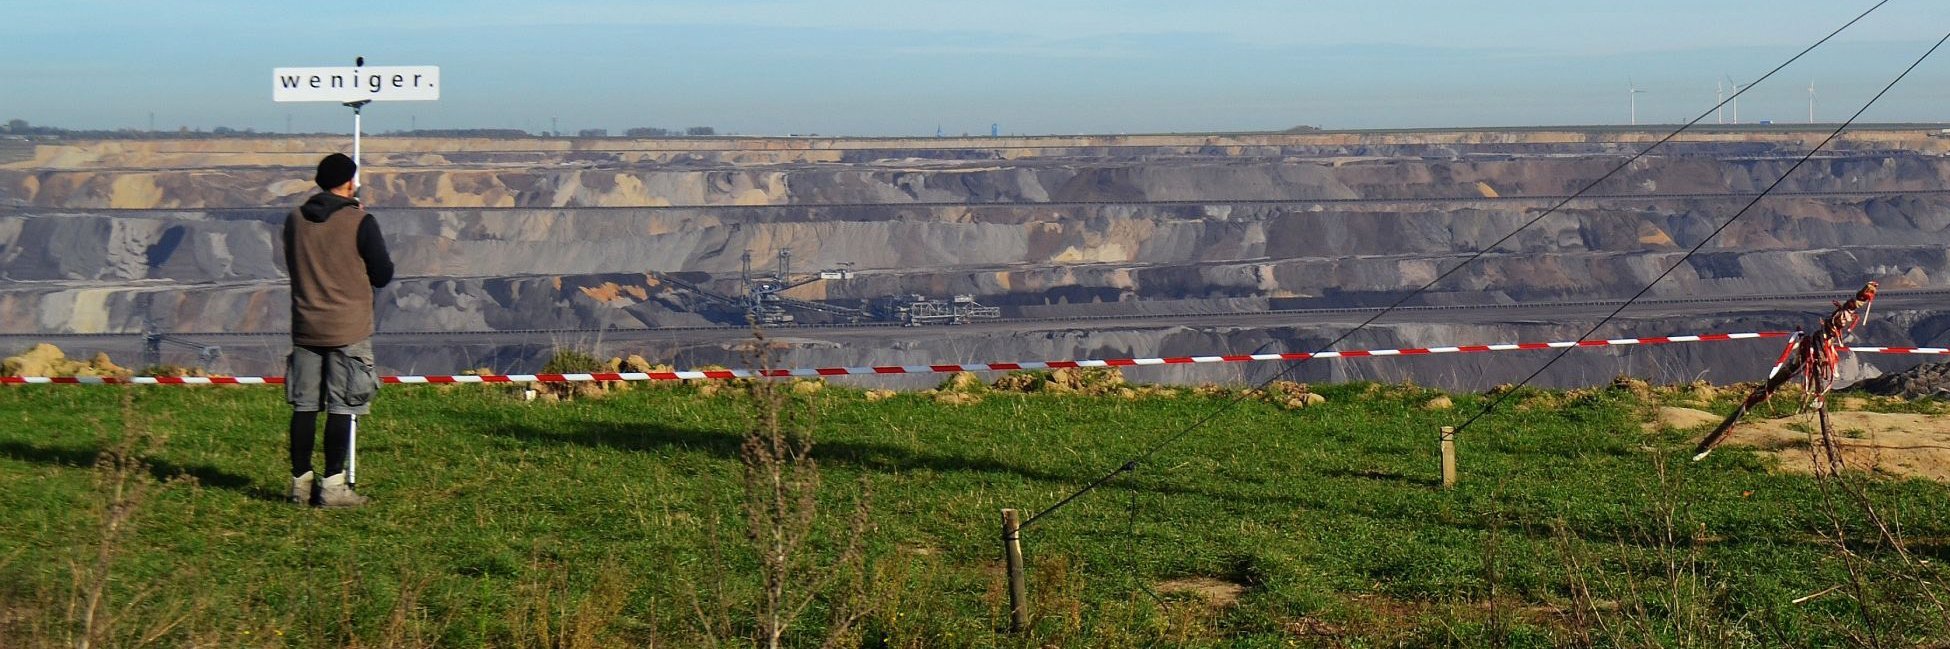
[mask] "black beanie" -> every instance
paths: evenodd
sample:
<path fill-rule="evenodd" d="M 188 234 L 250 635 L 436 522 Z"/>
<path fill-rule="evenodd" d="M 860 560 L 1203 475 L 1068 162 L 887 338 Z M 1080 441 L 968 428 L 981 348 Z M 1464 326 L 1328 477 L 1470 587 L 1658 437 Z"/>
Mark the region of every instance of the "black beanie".
<path fill-rule="evenodd" d="M 354 178 L 358 167 L 354 160 L 343 154 L 335 153 L 326 157 L 319 163 L 315 177 L 315 181 L 322 189 L 329 190 L 343 185 Z"/>

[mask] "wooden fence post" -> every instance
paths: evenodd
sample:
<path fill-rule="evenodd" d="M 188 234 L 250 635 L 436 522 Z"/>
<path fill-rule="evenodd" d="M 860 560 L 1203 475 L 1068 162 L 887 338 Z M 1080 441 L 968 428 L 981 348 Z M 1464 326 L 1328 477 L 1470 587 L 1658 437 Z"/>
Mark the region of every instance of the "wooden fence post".
<path fill-rule="evenodd" d="M 1020 526 L 1018 510 L 1013 509 L 1002 509 L 1002 525 L 1010 605 L 1009 633 L 1018 633 L 1023 631 L 1027 624 L 1027 595 L 1019 533 Z"/>
<path fill-rule="evenodd" d="M 1451 426 L 1442 426 L 1439 434 L 1441 484 L 1442 488 L 1453 488 L 1457 481 L 1457 474 L 1455 450 L 1455 429 Z"/>

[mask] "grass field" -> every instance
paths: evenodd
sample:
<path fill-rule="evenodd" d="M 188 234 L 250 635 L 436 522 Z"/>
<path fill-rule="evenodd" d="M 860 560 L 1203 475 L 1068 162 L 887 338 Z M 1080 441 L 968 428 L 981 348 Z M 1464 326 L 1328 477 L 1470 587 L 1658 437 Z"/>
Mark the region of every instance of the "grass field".
<path fill-rule="evenodd" d="M 1686 460 L 1693 432 L 1643 432 L 1649 398 L 1624 390 L 1524 393 L 1464 434 L 1459 488 L 1438 489 L 1435 431 L 1482 407 L 1484 395 L 1457 395 L 1451 411 L 1423 407 L 1436 393 L 1409 386 L 1316 386 L 1328 403 L 1291 411 L 1247 401 L 1119 479 L 1023 532 L 1032 593 L 1032 629 L 1020 636 L 997 633 L 1007 620 L 998 510 L 1039 510 L 1221 404 L 1223 397 L 1126 398 L 990 393 L 973 405 L 942 405 L 914 393 L 872 403 L 857 390 L 829 388 L 789 406 L 810 418 L 822 480 L 816 559 L 837 554 L 843 525 L 866 484 L 870 518 L 864 600 L 824 597 L 785 635 L 789 646 L 819 646 L 832 613 L 854 609 L 861 617 L 840 646 L 1854 646 L 1910 646 L 1946 639 L 1933 587 L 1950 532 L 1950 489 L 1931 482 L 1855 478 L 1884 516 L 1898 520 L 1912 561 L 1880 542 L 1848 498 L 1808 477 L 1773 474 L 1754 453 L 1727 449 L 1698 464 Z M 360 484 L 376 504 L 353 511 L 315 511 L 284 504 L 284 407 L 279 390 L 35 386 L 0 391 L 0 645 L 73 645 L 96 593 L 95 646 L 703 646 L 710 631 L 750 634 L 757 564 L 744 532 L 739 448 L 755 409 L 749 396 L 676 386 L 552 404 L 481 386 L 389 388 L 361 427 Z M 95 464 L 102 452 L 142 441 L 161 439 L 132 476 Z"/>

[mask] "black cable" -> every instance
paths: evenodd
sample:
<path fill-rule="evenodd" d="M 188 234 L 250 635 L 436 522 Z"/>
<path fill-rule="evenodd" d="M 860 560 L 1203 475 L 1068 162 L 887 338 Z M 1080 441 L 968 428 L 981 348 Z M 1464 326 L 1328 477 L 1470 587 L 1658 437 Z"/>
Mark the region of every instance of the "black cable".
<path fill-rule="evenodd" d="M 1388 306 L 1315 351 L 1315 355 L 1331 349 L 1415 297 L 1491 252 L 1514 237 L 1593 189 L 1654 150 L 1695 126 L 1717 110 L 1798 60 L 1885 5 L 1890 0 L 1880 0 L 1876 4 L 1744 87 L 1737 87 L 1734 93 L 1669 134 L 1632 156 L 1535 217 Z M 1234 407 L 1249 396 L 1252 389 L 1239 394 L 1185 428 L 1153 444 L 1134 458 L 1049 507 L 1023 521 L 1021 528 L 1027 528 L 1042 518 L 1127 471 L 1134 470 L 1141 462 Z M 1284 369 L 1256 385 L 1252 390 L 1258 390 L 1290 374 L 1307 360 L 1288 362 Z M 1813 151 L 1796 163 L 1797 167 L 1812 155 Z"/>
<path fill-rule="evenodd" d="M 1726 229 L 1745 215 L 1774 189 L 1783 183 L 1819 151 L 1836 139 L 1863 114 L 1950 39 L 1950 32 L 1941 39 L 1880 91 L 1808 153 L 1739 211 L 1719 226 L 1685 254 L 1612 312 L 1577 339 L 1582 341 L 1594 334 L 1687 261 Z M 1517 389 L 1527 385 L 1576 347 L 1566 347 L 1510 390 L 1503 393 L 1455 429 L 1455 433 L 1461 433 L 1516 393 Z"/>

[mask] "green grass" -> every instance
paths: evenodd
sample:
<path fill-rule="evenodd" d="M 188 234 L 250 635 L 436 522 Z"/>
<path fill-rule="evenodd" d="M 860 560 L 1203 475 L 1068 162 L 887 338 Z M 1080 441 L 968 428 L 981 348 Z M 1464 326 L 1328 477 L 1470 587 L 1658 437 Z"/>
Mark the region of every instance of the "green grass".
<path fill-rule="evenodd" d="M 1950 488 L 1920 481 L 1858 480 L 1885 514 L 1898 519 L 1920 566 L 1906 566 L 1870 534 L 1851 505 L 1828 506 L 1814 479 L 1772 474 L 1756 455 L 1731 449 L 1691 464 L 1688 432 L 1643 433 L 1645 405 L 1626 392 L 1526 393 L 1463 434 L 1458 489 L 1437 489 L 1436 427 L 1460 423 L 1487 397 L 1460 394 L 1452 411 L 1420 408 L 1435 393 L 1402 386 L 1319 386 L 1329 403 L 1292 412 L 1249 401 L 1023 533 L 1035 616 L 1029 634 L 1008 637 L 998 534 L 1000 508 L 1038 511 L 1223 402 L 1187 394 L 1176 399 L 989 394 L 975 406 L 938 406 L 919 394 L 870 403 L 858 391 L 830 388 L 798 406 L 812 413 L 827 518 L 842 522 L 864 476 L 871 488 L 871 598 L 856 644 L 868 646 L 1187 646 L 1553 646 L 1578 643 L 1713 646 L 1844 646 L 1870 632 L 1849 587 L 1799 606 L 1789 600 L 1850 581 L 1843 556 L 1827 538 L 1834 513 L 1866 563 L 1868 611 L 1892 645 L 1942 638 L 1939 618 L 1906 574 L 1932 578 L 1950 535 Z M 166 435 L 142 482 L 184 474 L 196 479 L 149 497 L 114 547 L 109 600 L 121 639 L 171 622 L 156 643 L 273 646 L 570 646 L 574 628 L 601 644 L 698 644 L 694 599 L 731 611 L 739 629 L 757 584 L 741 524 L 738 449 L 753 403 L 742 396 L 699 397 L 691 387 L 633 390 L 597 400 L 528 403 L 490 387 L 388 387 L 361 426 L 360 482 L 376 504 L 356 511 L 312 511 L 285 504 L 284 407 L 279 390 L 33 386 L 0 390 L 0 642 L 63 637 L 76 573 L 97 557 L 105 487 L 94 458 L 131 429 Z M 1172 593 L 1162 607 L 1146 592 L 1173 578 L 1207 576 L 1246 586 L 1232 606 Z M 818 609 L 788 637 L 794 646 L 817 646 L 825 621 Z M 728 589 L 729 605 L 710 598 L 718 585 Z"/>

